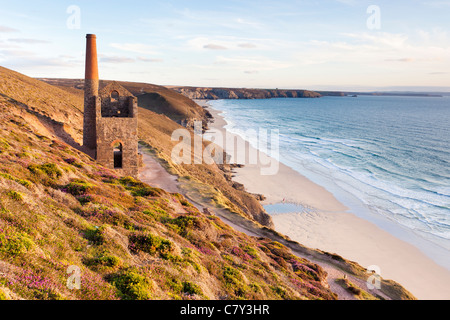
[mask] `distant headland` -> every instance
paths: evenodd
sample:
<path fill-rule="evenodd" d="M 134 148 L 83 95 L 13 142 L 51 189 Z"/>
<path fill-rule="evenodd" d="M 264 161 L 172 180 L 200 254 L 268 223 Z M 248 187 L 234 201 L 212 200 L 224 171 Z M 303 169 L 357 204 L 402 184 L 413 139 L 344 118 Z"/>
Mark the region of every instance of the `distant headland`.
<path fill-rule="evenodd" d="M 335 91 L 318 91 L 291 89 L 267 89 L 245 88 L 202 87 L 179 86 L 167 86 L 170 88 L 182 94 L 191 99 L 204 99 L 208 100 L 229 99 L 259 99 L 282 98 L 319 98 L 325 96 L 335 96 L 340 97 L 349 96 L 356 97 L 359 95 L 386 96 L 403 96 L 426 97 L 442 97 L 442 95 L 433 93 L 401 92 L 357 92 Z"/>

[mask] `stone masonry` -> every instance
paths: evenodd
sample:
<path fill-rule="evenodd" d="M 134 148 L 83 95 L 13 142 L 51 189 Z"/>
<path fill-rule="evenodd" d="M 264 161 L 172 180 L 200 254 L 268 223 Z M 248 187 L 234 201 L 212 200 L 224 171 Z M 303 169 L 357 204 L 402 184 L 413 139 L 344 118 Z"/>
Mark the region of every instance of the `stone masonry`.
<path fill-rule="evenodd" d="M 108 168 L 116 170 L 122 174 L 137 177 L 138 171 L 138 140 L 137 135 L 138 119 L 137 98 L 116 82 L 112 82 L 103 88 L 99 90 L 99 84 L 96 41 L 96 36 L 87 34 L 85 87 L 84 90 L 85 97 L 83 142 L 84 146 L 89 149 L 92 156 L 103 165 Z"/>

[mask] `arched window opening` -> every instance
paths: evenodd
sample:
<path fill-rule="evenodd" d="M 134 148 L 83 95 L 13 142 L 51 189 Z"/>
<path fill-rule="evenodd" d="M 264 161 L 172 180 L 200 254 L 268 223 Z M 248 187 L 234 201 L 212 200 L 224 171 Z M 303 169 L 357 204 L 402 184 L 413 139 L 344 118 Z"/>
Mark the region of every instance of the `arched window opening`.
<path fill-rule="evenodd" d="M 123 147 L 121 143 L 120 142 L 116 142 L 113 147 L 114 159 L 114 168 L 117 169 L 122 168 L 123 166 Z"/>
<path fill-rule="evenodd" d="M 114 102 L 119 101 L 119 93 L 116 91 L 112 91 L 110 97 L 111 95 L 111 101 Z"/>

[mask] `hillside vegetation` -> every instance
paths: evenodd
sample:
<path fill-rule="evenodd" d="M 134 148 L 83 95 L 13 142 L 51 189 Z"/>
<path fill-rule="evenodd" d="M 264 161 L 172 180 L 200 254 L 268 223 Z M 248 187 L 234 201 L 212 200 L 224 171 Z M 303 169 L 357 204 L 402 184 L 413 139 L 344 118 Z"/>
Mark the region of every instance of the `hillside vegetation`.
<path fill-rule="evenodd" d="M 0 296 L 5 299 L 274 299 L 333 299 L 337 297 L 326 287 L 325 274 L 319 266 L 294 256 L 284 245 L 267 239 L 255 239 L 235 231 L 215 216 L 202 214 L 180 194 L 172 194 L 152 187 L 130 177 L 120 177 L 96 163 L 86 155 L 61 142 L 36 133 L 24 118 L 20 116 L 23 106 L 2 97 L 0 105 Z M 68 266 L 78 266 L 81 270 L 81 290 L 70 290 L 66 287 Z"/>
<path fill-rule="evenodd" d="M 232 168 L 228 165 L 219 166 L 215 164 L 210 165 L 204 164 L 185 164 L 177 165 L 172 163 L 171 158 L 172 148 L 180 142 L 171 140 L 172 133 L 177 129 L 185 128 L 178 123 L 182 121 L 192 125 L 194 120 L 202 121 L 203 128 L 207 128 L 208 113 L 193 101 L 174 91 L 160 86 L 144 83 L 118 82 L 138 97 L 139 109 L 139 127 L 138 134 L 141 141 L 151 147 L 155 155 L 162 161 L 164 166 L 172 173 L 178 175 L 184 186 L 196 189 L 203 196 L 198 200 L 213 206 L 224 208 L 269 227 L 274 226 L 270 217 L 265 211 L 256 197 L 239 188 L 236 188 L 236 184 L 231 180 Z M 54 84 L 72 95 L 76 95 L 79 99 L 83 97 L 83 92 L 80 88 L 84 85 L 82 80 L 70 79 L 42 79 L 49 83 Z M 109 81 L 101 81 L 101 87 L 106 85 Z M 192 140 L 193 141 L 193 131 L 191 130 Z M 188 124 L 187 129 L 192 129 Z"/>
<path fill-rule="evenodd" d="M 215 166 L 177 166 L 170 162 L 171 131 L 181 126 L 168 117 L 140 107 L 139 135 L 169 171 L 179 175 L 181 183 L 195 190 L 212 204 L 235 215 L 245 224 L 259 228 L 261 236 L 251 237 L 230 227 L 216 215 L 202 212 L 182 194 L 167 192 L 130 177 L 120 176 L 103 167 L 79 150 L 82 125 L 82 93 L 79 89 L 61 84 L 57 87 L 1 68 L 0 87 L 0 299 L 296 299 L 338 299 L 337 295 L 329 289 L 336 284 L 328 282 L 328 274 L 322 266 L 296 253 L 306 253 L 316 260 L 331 261 L 344 273 L 355 275 L 351 283 L 343 281 L 341 286 L 361 299 L 385 298 L 376 294 L 359 291 L 354 281 L 364 278 L 365 269 L 338 256 L 306 248 L 264 226 L 264 210 L 258 215 L 260 204 L 252 195 L 232 188 L 222 168 Z M 393 299 L 410 299 L 415 298 L 395 282 L 383 280 L 383 293 Z M 81 285 L 79 291 L 67 288 L 68 273 L 75 265 L 81 272 Z"/>

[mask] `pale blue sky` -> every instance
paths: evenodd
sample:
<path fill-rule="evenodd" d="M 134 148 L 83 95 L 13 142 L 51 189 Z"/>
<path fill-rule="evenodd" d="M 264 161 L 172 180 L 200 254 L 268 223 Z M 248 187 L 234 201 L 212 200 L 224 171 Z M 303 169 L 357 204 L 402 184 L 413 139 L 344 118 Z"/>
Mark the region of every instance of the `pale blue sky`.
<path fill-rule="evenodd" d="M 386 87 L 406 87 L 419 90 L 423 87 L 441 87 L 436 89 L 450 91 L 450 0 L 434 0 L 359 1 L 353 0 L 229 1 L 94 1 L 49 1 L 0 1 L 0 65 L 36 77 L 82 78 L 84 74 L 85 33 L 97 34 L 101 78 L 169 85 L 286 88 L 368 90 Z M 367 22 L 371 15 L 366 11 L 371 4 L 380 7 L 380 29 L 368 29 Z M 73 4 L 80 9 L 79 29 L 68 28 L 67 21 L 74 16 L 66 11 Z"/>

